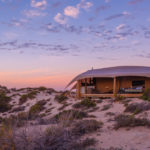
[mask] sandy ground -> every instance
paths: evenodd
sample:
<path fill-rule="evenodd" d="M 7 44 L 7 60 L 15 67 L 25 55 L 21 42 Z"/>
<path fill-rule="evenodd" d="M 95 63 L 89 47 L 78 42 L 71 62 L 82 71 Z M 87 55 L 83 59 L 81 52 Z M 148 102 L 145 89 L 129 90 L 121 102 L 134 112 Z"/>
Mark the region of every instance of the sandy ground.
<path fill-rule="evenodd" d="M 125 108 L 124 104 L 121 102 L 113 102 L 113 100 L 109 99 L 103 99 L 102 103 L 97 103 L 97 107 L 98 107 L 96 110 L 91 112 L 89 110 L 89 115 L 94 115 L 96 120 L 101 121 L 104 123 L 104 124 L 101 130 L 95 133 L 90 134 L 86 137 L 93 137 L 98 141 L 96 146 L 98 150 L 99 147 L 106 148 L 114 147 L 121 148 L 127 150 L 150 150 L 150 129 L 146 127 L 123 128 L 116 130 L 114 128 L 115 120 L 114 122 L 114 115 L 117 116 L 115 115 L 122 114 L 129 114 L 124 112 Z M 59 94 L 60 93 L 55 93 L 49 94 L 45 91 L 46 92 L 41 92 L 37 94 L 36 98 L 29 100 L 22 105 L 20 106 L 25 106 L 25 110 L 22 112 L 26 112 L 29 111 L 30 107 L 40 100 L 47 100 L 47 102 L 45 106 L 44 105 L 45 109 L 39 114 L 45 113 L 47 115 L 43 118 L 49 118 L 60 112 L 59 108 L 63 106 L 63 104 L 58 103 L 55 99 L 54 101 L 55 96 Z M 9 103 L 13 105 L 13 108 L 19 107 L 19 99 L 21 95 L 26 93 L 28 91 L 25 91 L 13 92 L 7 95 L 12 96 L 12 98 L 11 102 Z M 69 98 L 66 103 L 70 104 L 63 109 L 64 110 L 73 109 L 72 105 L 80 101 L 73 98 Z M 40 126 L 33 126 L 29 129 L 33 131 L 35 130 L 40 130 L 46 129 L 47 125 L 41 126 L 43 125 Z M 145 117 L 149 119 L 150 119 L 150 111 L 149 111 L 141 113 L 136 116 L 139 117 Z M 0 114 L 1 117 L 8 117 L 11 115 L 15 115 L 19 112 L 10 113 L 10 110 L 9 112 L 1 113 Z M 132 98 L 131 100 L 130 98 L 128 103 L 140 103 L 144 101 L 137 98 Z M 110 109 L 104 110 L 103 109 L 105 105 L 110 105 Z M 108 115 L 111 111 L 111 113 L 115 114 L 113 115 Z M 11 95 L 16 95 L 15 97 Z"/>

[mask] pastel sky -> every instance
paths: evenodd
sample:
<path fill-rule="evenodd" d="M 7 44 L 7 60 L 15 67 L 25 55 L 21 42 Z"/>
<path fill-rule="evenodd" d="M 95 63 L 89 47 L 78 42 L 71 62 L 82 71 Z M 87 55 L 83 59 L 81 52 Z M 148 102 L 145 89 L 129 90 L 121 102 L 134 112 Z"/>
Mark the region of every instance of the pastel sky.
<path fill-rule="evenodd" d="M 92 68 L 98 68 L 123 65 L 131 65 L 150 66 L 150 0 L 0 0 L 0 80 L 0 84 L 10 87 L 14 87 L 41 86 L 41 85 L 58 89 L 63 89 L 70 80 L 76 75 Z"/>

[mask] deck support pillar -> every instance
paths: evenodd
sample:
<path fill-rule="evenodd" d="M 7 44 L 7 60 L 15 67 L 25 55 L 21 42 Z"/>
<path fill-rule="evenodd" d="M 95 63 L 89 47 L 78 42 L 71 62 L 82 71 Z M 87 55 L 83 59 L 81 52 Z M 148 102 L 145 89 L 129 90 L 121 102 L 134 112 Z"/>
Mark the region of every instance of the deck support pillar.
<path fill-rule="evenodd" d="M 80 93 L 81 87 L 81 81 L 79 79 L 77 82 L 77 93 L 76 97 L 79 98 L 81 98 L 81 91 Z"/>
<path fill-rule="evenodd" d="M 87 79 L 85 79 L 85 94 L 87 94 Z"/>
<path fill-rule="evenodd" d="M 116 78 L 115 76 L 113 79 L 113 93 L 114 97 L 115 97 L 117 93 L 117 89 L 116 85 L 117 87 Z"/>

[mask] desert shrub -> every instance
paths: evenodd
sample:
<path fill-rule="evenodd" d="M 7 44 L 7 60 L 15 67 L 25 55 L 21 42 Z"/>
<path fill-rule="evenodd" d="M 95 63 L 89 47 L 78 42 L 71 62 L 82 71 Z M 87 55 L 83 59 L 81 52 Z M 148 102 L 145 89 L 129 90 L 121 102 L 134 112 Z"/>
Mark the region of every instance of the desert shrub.
<path fill-rule="evenodd" d="M 10 150 L 35 150 L 84 150 L 90 146 L 96 145 L 94 144 L 96 143 L 95 139 L 91 138 L 81 139 L 81 135 L 77 135 L 72 132 L 72 128 L 68 128 L 64 127 L 59 124 L 58 124 L 54 126 L 51 126 L 44 131 L 39 131 L 36 128 L 32 134 L 26 131 L 29 129 L 24 128 L 18 132 L 15 133 L 12 127 L 8 126 L 1 126 L 0 129 L 0 150 L 5 150 L 3 149 Z"/>
<path fill-rule="evenodd" d="M 72 131 L 73 131 L 74 134 L 82 136 L 80 135 L 82 135 L 96 131 L 100 128 L 102 127 L 103 123 L 101 122 L 99 122 L 95 120 L 82 120 L 76 123 L 75 124 L 75 125 Z"/>
<path fill-rule="evenodd" d="M 20 105 L 24 103 L 29 99 L 34 99 L 37 94 L 37 91 L 32 91 L 27 94 L 22 95 L 19 100 L 19 103 Z"/>
<path fill-rule="evenodd" d="M 105 104 L 101 110 L 102 111 L 104 111 L 110 109 L 112 106 L 112 104 L 106 104 L 106 106 Z"/>
<path fill-rule="evenodd" d="M 52 118 L 53 121 L 58 122 L 62 121 L 63 120 L 67 120 L 65 119 L 72 121 L 72 120 L 86 118 L 88 116 L 86 112 L 82 111 L 74 110 L 65 110 L 61 112 L 56 115 Z"/>
<path fill-rule="evenodd" d="M 145 90 L 141 98 L 144 100 L 149 101 L 150 101 L 150 89 L 149 88 Z"/>
<path fill-rule="evenodd" d="M 120 101 L 125 99 L 126 98 L 120 95 L 116 95 L 118 96 L 115 96 L 115 101 Z"/>
<path fill-rule="evenodd" d="M 62 110 L 68 106 L 70 105 L 68 103 L 64 103 L 59 109 L 58 107 L 58 110 Z"/>
<path fill-rule="evenodd" d="M 101 99 L 96 100 L 97 103 L 102 103 L 104 101 Z"/>
<path fill-rule="evenodd" d="M 116 130 L 117 129 L 123 127 L 128 127 L 143 126 L 150 126 L 150 121 L 145 118 L 139 119 L 141 118 L 136 118 L 132 115 L 125 115 L 121 114 L 115 117 L 116 124 L 115 125 Z"/>
<path fill-rule="evenodd" d="M 83 99 L 81 102 L 80 102 L 73 105 L 74 108 L 79 108 L 86 107 L 87 108 L 96 107 L 96 103 L 88 98 Z"/>
<path fill-rule="evenodd" d="M 42 101 L 39 101 L 35 104 L 32 106 L 31 107 L 29 111 L 29 118 L 32 119 L 35 117 L 37 117 L 40 112 L 44 109 L 44 105 L 46 104 L 45 101 L 41 100 Z"/>
<path fill-rule="evenodd" d="M 12 128 L 9 126 L 7 126 L 3 124 L 3 125 L 0 126 L 0 150 L 11 150 L 9 149 L 14 150 L 15 150 L 16 146 L 15 148 L 14 135 Z"/>
<path fill-rule="evenodd" d="M 9 104 L 9 101 L 12 99 L 10 97 L 6 96 L 7 95 L 3 92 L 1 93 L 0 94 L 0 112 L 5 112 L 11 109 L 12 106 Z"/>
<path fill-rule="evenodd" d="M 90 146 L 94 146 L 97 142 L 94 138 L 87 138 L 83 140 L 78 141 L 80 142 L 74 143 L 72 147 L 75 149 L 73 150 L 84 150 L 88 147 Z M 91 150 L 96 150 L 94 149 L 88 149 Z"/>
<path fill-rule="evenodd" d="M 66 97 L 64 93 L 59 94 L 61 95 L 56 95 L 55 98 L 56 101 L 60 103 L 61 103 L 68 99 L 67 95 Z"/>
<path fill-rule="evenodd" d="M 116 114 L 112 112 L 108 112 L 107 111 L 106 116 L 114 116 Z"/>
<path fill-rule="evenodd" d="M 135 114 L 148 110 L 150 110 L 150 103 L 144 103 L 146 102 L 142 103 L 134 103 L 130 104 L 126 107 L 125 112 L 130 112 Z"/>
<path fill-rule="evenodd" d="M 47 90 L 47 88 L 42 86 L 38 88 L 39 91 L 43 91 Z"/>
<path fill-rule="evenodd" d="M 13 113 L 14 112 L 24 111 L 25 110 L 25 106 L 20 106 L 18 107 L 14 108 L 10 111 Z"/>

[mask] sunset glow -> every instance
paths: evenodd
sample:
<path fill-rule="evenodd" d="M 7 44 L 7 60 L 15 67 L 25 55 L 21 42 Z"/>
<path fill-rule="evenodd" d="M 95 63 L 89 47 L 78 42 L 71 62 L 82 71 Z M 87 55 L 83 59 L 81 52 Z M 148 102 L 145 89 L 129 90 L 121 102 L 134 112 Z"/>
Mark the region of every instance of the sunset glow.
<path fill-rule="evenodd" d="M 116 66 L 127 65 L 150 66 L 150 12 L 150 0 L 68 0 L 0 0 L 0 32 L 1 36 L 0 43 L 0 84 L 10 87 L 27 87 L 42 86 L 51 87 L 56 89 L 63 90 L 67 84 L 72 78 L 80 73 L 88 70 L 92 68 L 98 68 Z"/>

